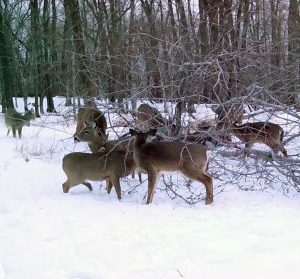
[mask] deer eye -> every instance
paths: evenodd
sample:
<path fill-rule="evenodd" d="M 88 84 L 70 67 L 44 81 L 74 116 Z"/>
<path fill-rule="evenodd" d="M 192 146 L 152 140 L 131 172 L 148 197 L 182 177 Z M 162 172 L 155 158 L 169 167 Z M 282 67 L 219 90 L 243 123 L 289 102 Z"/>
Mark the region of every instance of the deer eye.
<path fill-rule="evenodd" d="M 90 131 L 86 130 L 85 129 L 84 134 L 89 134 L 89 132 Z"/>

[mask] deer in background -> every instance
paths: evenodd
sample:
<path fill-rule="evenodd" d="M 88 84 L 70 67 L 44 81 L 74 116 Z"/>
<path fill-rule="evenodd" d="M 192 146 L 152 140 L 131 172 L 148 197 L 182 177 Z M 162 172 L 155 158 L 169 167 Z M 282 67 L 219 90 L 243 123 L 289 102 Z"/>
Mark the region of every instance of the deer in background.
<path fill-rule="evenodd" d="M 147 104 L 141 104 L 138 109 L 137 117 L 140 122 L 144 123 L 147 129 L 150 128 L 157 128 L 160 132 L 164 134 L 164 135 L 175 136 L 179 133 L 181 126 L 181 117 L 182 111 L 184 106 L 182 101 L 178 101 L 176 104 L 175 109 L 175 114 L 173 118 L 173 119 L 168 120 L 162 116 L 160 112 L 156 109 Z"/>
<path fill-rule="evenodd" d="M 30 125 L 30 121 L 35 119 L 35 114 L 33 110 L 34 109 L 28 110 L 26 110 L 24 115 L 23 115 L 12 108 L 8 108 L 5 114 L 5 124 L 8 130 L 6 135 L 9 135 L 11 129 L 12 131 L 14 139 L 16 136 L 16 131 L 18 131 L 19 138 L 21 138 L 22 134 L 22 130 L 23 126 L 27 125 L 28 126 Z"/>
<path fill-rule="evenodd" d="M 106 119 L 103 113 L 99 110 L 94 108 L 84 107 L 78 109 L 77 118 L 77 123 L 76 130 L 73 136 L 74 137 L 74 141 L 77 142 L 79 132 L 82 131 L 85 126 L 93 122 L 95 123 L 98 129 L 99 135 L 103 137 L 105 141 L 107 125 L 107 123 Z M 92 151 L 93 152 L 92 148 L 89 146 Z M 95 150 L 95 152 L 97 151 L 99 150 Z"/>
<path fill-rule="evenodd" d="M 255 122 L 253 123 L 246 123 L 242 125 L 238 125 L 234 123 L 231 129 L 232 134 L 238 138 L 245 143 L 246 155 L 248 155 L 249 149 L 254 143 L 262 143 L 266 145 L 272 149 L 276 155 L 277 151 L 281 151 L 285 157 L 287 154 L 287 150 L 283 146 L 283 142 L 282 144 L 284 133 L 283 129 L 280 125 L 269 122 L 268 123 L 264 122 Z"/>
<path fill-rule="evenodd" d="M 92 192 L 92 186 L 86 180 L 98 181 L 107 179 L 107 192 L 110 193 L 113 186 L 114 186 L 119 200 L 121 199 L 121 195 L 120 178 L 128 175 L 133 172 L 136 166 L 132 156 L 128 156 L 124 150 L 115 150 L 111 151 L 104 151 L 93 153 L 74 152 L 64 156 L 62 166 L 68 180 L 62 184 L 63 190 L 64 193 L 68 193 L 70 188 L 82 184 L 86 186 Z"/>
<path fill-rule="evenodd" d="M 167 121 L 156 108 L 154 108 L 147 104 L 141 104 L 138 108 L 137 113 L 137 117 L 140 122 L 144 123 L 147 128 L 154 128 L 163 127 L 166 125 Z"/>
<path fill-rule="evenodd" d="M 147 132 L 140 132 L 130 128 L 130 132 L 135 138 L 133 152 L 133 156 L 138 168 L 148 173 L 148 189 L 147 204 L 151 203 L 153 199 L 156 181 L 159 173 L 163 171 L 179 171 L 188 178 L 198 181 L 204 184 L 206 189 L 206 204 L 211 204 L 213 201 L 213 182 L 211 176 L 207 174 L 208 161 L 205 147 L 197 144 L 186 144 L 179 142 L 147 142 L 147 137 L 156 135 L 157 129 L 152 129 Z"/>
<path fill-rule="evenodd" d="M 239 104 L 234 104 L 224 105 L 222 104 L 217 107 L 214 111 L 217 115 L 217 119 L 216 130 L 221 132 L 223 134 L 219 137 L 226 141 L 231 141 L 231 138 L 229 130 L 233 125 L 235 123 L 242 124 L 243 118 L 244 118 L 244 114 L 243 105 Z"/>

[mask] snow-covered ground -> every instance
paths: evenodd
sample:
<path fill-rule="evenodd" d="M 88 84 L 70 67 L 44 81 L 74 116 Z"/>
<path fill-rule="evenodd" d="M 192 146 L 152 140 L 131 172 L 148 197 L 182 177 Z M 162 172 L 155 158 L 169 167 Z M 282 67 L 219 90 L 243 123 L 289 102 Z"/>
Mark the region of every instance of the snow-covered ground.
<path fill-rule="evenodd" d="M 204 187 L 193 183 L 194 189 L 201 198 L 193 207 L 180 198 L 171 199 L 165 191 L 159 190 L 165 188 L 161 179 L 152 205 L 145 205 L 144 197 L 147 190 L 147 176 L 143 175 L 144 183 L 140 186 L 137 179 L 129 177 L 122 179 L 123 200 L 119 202 L 114 191 L 110 195 L 106 195 L 104 182 L 93 182 L 94 191 L 90 192 L 83 186 L 74 187 L 67 195 L 62 192 L 62 184 L 66 178 L 61 166 L 61 161 L 64 155 L 70 152 L 88 150 L 86 144 L 81 143 L 74 145 L 72 137 L 76 124 L 74 120 L 57 115 L 46 115 L 32 122 L 31 127 L 23 127 L 23 139 L 14 139 L 6 134 L 4 115 L 0 114 L 0 142 L 1 146 L 0 167 L 1 194 L 0 199 L 0 278 L 14 279 L 23 278 L 80 279 L 101 278 L 105 279 L 132 278 L 198 278 L 300 278 L 300 195 L 294 191 L 290 191 L 289 195 L 283 195 L 279 177 L 272 187 L 260 184 L 259 188 L 266 191 L 243 191 L 239 188 L 251 187 L 261 179 L 260 173 L 240 179 L 241 187 L 226 182 L 226 171 L 216 174 L 214 180 L 216 194 L 213 205 L 205 206 L 203 201 Z M 63 113 L 69 109 L 63 107 L 63 99 L 55 98 L 56 108 Z M 175 173 L 171 177 L 179 187 L 186 182 L 180 175 Z M 228 162 L 223 157 L 224 167 L 235 167 L 239 171 L 239 161 Z M 287 146 L 288 151 L 293 153 L 293 143 Z M 213 167 L 217 164 L 212 163 L 209 170 L 214 173 Z M 20 111 L 24 107 L 19 99 Z M 181 195 L 189 194 L 183 191 Z"/>

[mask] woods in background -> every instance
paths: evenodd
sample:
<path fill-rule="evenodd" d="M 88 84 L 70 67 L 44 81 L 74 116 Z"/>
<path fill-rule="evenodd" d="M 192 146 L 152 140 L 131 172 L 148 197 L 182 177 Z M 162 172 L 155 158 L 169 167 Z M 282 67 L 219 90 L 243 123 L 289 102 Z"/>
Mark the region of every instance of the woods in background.
<path fill-rule="evenodd" d="M 277 104 L 297 105 L 299 89 L 300 23 L 299 8 L 299 0 L 171 0 L 66 0 L 62 1 L 48 0 L 15 0 L 11 1 L 0 0 L 0 91 L 2 95 L 3 111 L 13 106 L 13 96 L 34 96 L 36 115 L 43 112 L 43 100 L 47 100 L 47 112 L 55 112 L 53 96 L 65 96 L 68 105 L 74 104 L 75 97 L 83 97 L 89 106 L 94 98 L 106 99 L 110 102 L 117 102 L 121 110 L 125 99 L 131 101 L 134 108 L 137 99 L 143 97 L 153 99 L 183 99 L 191 111 L 194 103 L 222 103 L 234 97 L 247 96 Z"/>

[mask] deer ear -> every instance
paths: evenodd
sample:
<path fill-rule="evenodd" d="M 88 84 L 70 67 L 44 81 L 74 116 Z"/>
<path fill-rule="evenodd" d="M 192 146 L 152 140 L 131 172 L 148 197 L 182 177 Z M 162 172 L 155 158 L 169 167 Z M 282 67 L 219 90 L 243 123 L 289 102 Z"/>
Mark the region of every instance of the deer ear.
<path fill-rule="evenodd" d="M 131 136 L 134 136 L 138 133 L 133 129 L 129 129 L 129 134 L 130 132 Z"/>

